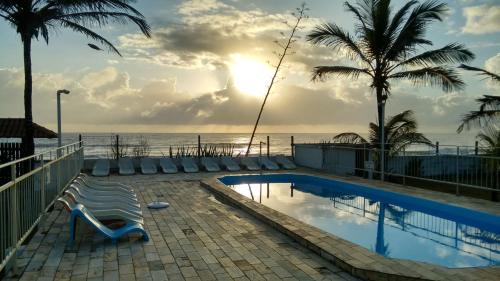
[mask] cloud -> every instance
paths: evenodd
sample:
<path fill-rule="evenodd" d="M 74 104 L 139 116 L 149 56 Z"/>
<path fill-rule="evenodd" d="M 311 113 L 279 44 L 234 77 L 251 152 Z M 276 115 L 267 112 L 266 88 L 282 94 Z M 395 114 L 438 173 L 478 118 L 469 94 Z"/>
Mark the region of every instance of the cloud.
<path fill-rule="evenodd" d="M 465 26 L 461 29 L 465 33 L 478 34 L 495 33 L 500 32 L 500 5 L 481 5 L 477 6 L 472 6 L 463 8 L 463 14 L 466 19 Z"/>

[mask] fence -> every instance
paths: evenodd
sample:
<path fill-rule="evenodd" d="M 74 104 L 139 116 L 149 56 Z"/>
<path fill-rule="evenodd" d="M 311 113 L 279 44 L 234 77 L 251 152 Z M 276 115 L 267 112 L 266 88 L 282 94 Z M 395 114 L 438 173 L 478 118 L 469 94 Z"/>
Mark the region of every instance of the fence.
<path fill-rule="evenodd" d="M 487 194 L 498 196 L 500 189 L 500 157 L 480 153 L 482 149 L 472 149 L 464 152 L 458 147 L 447 147 L 441 150 L 450 152 L 455 149 L 455 154 L 443 154 L 439 150 L 423 151 L 412 150 L 410 151 L 404 150 L 396 152 L 386 151 L 384 163 L 384 180 L 407 185 L 430 188 L 464 195 Z M 351 175 L 376 179 L 381 179 L 381 171 L 380 150 L 366 145 L 296 144 L 294 150 L 297 164 L 319 169 L 338 175 Z"/>
<path fill-rule="evenodd" d="M 0 144 L 0 164 L 6 163 L 20 158 L 21 152 L 21 143 L 11 142 L 6 143 L 2 142 Z"/>
<path fill-rule="evenodd" d="M 10 262 L 15 263 L 16 252 L 42 219 L 43 215 L 51 206 L 57 197 L 73 178 L 77 176 L 81 169 L 83 162 L 83 148 L 82 143 L 78 142 L 49 151 L 0 165 L 0 170 L 10 170 L 10 181 L 0 186 L 0 273 Z M 20 175 L 17 171 L 25 169 L 29 167 L 28 171 Z"/>

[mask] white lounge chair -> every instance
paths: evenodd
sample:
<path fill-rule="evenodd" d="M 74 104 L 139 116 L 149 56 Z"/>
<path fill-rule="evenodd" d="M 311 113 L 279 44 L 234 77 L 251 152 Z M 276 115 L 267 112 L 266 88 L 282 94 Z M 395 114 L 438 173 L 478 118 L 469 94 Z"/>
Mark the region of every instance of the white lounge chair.
<path fill-rule="evenodd" d="M 153 159 L 149 158 L 142 158 L 141 161 L 140 165 L 142 174 L 156 174 L 158 171 L 157 167 Z"/>
<path fill-rule="evenodd" d="M 255 162 L 253 158 L 251 158 L 245 157 L 241 159 L 241 165 L 247 169 L 247 170 L 251 171 L 255 171 L 260 170 L 260 169 L 259 165 Z"/>
<path fill-rule="evenodd" d="M 222 157 L 221 160 L 222 165 L 226 168 L 227 171 L 240 171 L 241 168 L 240 167 L 236 161 L 235 161 L 230 157 L 224 156 L 226 157 Z"/>
<path fill-rule="evenodd" d="M 201 160 L 201 165 L 204 167 L 206 171 L 211 172 L 218 172 L 220 171 L 220 167 L 219 166 L 214 160 L 214 159 L 207 157 L 203 157 Z"/>
<path fill-rule="evenodd" d="M 197 164 L 195 162 L 193 158 L 182 158 L 181 160 L 181 164 L 183 168 L 184 172 L 189 173 L 194 173 L 199 172 L 199 168 Z"/>
<path fill-rule="evenodd" d="M 285 156 L 283 155 L 277 155 L 275 158 L 276 163 L 278 164 L 285 169 L 288 170 L 296 169 L 297 167 L 294 163 Z"/>
<path fill-rule="evenodd" d="M 279 166 L 274 162 L 272 161 L 267 157 L 261 156 L 263 157 L 259 157 L 259 162 L 260 166 L 268 170 L 279 170 Z"/>
<path fill-rule="evenodd" d="M 92 175 L 95 176 L 100 177 L 109 176 L 110 168 L 109 160 L 105 159 L 98 159 L 95 163 L 92 170 Z"/>
<path fill-rule="evenodd" d="M 135 169 L 132 160 L 129 158 L 120 158 L 118 161 L 119 170 L 119 174 L 122 175 L 131 175 L 135 174 Z"/>
<path fill-rule="evenodd" d="M 95 186 L 114 189 L 114 188 L 119 187 L 132 191 L 134 190 L 131 186 L 121 183 L 112 181 L 108 181 L 96 180 L 95 178 L 91 177 L 84 173 L 80 173 L 77 177 L 77 179 L 79 179 L 83 181 L 87 184 L 89 184 Z"/>
<path fill-rule="evenodd" d="M 163 173 L 170 174 L 177 173 L 178 171 L 177 165 L 174 164 L 171 158 L 161 158 L 160 161 L 160 166 Z"/>

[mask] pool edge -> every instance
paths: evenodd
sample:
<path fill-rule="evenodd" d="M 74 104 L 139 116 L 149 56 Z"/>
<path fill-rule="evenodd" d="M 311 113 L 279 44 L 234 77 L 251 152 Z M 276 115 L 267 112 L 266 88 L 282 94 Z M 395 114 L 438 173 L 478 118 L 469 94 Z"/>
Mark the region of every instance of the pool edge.
<path fill-rule="evenodd" d="M 241 209 L 295 240 L 300 244 L 313 251 L 330 262 L 358 277 L 368 280 L 483 280 L 491 280 L 495 277 L 500 276 L 500 266 L 465 268 L 451 268 L 420 262 L 383 257 L 360 246 L 295 219 L 280 212 L 258 203 L 228 188 L 218 179 L 221 175 L 200 181 L 201 186 L 207 189 L 224 202 Z M 301 172 L 296 174 L 315 176 L 319 175 Z M 373 189 L 378 187 L 367 186 Z"/>

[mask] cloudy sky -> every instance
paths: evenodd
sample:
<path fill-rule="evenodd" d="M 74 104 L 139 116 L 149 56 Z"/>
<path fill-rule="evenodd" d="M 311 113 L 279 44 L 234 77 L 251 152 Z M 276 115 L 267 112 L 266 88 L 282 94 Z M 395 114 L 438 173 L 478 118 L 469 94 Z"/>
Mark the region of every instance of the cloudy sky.
<path fill-rule="evenodd" d="M 289 30 L 283 22 L 294 20 L 289 14 L 303 1 L 289 0 L 143 0 L 135 5 L 146 17 L 153 29 L 153 39 L 147 39 L 137 33 L 135 26 L 111 25 L 100 31 L 118 47 L 124 57 L 90 49 L 87 45 L 90 41 L 80 35 L 62 31 L 52 35 L 49 46 L 40 41 L 33 44 L 34 98 L 34 121 L 55 130 L 56 112 L 55 90 L 62 88 L 70 89 L 72 94 L 63 97 L 64 126 L 67 130 L 77 132 L 246 132 L 250 130 L 260 106 L 265 85 L 272 70 L 267 61 L 274 64 L 277 47 L 273 42 Z M 325 48 L 312 46 L 301 38 L 294 46 L 295 54 L 287 58 L 279 83 L 271 95 L 262 120 L 261 132 L 333 132 L 350 131 L 365 132 L 368 123 L 376 119 L 375 100 L 366 80 L 351 81 L 343 79 L 332 79 L 322 83 L 310 82 L 311 70 L 316 65 L 338 64 L 346 61 L 343 55 Z M 448 0 L 450 11 L 446 21 L 431 26 L 428 36 L 438 48 L 452 42 L 465 43 L 477 56 L 471 64 L 500 74 L 500 3 L 494 0 Z M 482 94 L 499 93 L 492 85 L 469 73 L 462 73 L 467 85 L 464 91 L 449 93 L 427 87 L 416 88 L 408 83 L 395 84 L 387 108 L 388 116 L 407 109 L 415 110 L 422 131 L 453 133 L 458 125 L 460 116 L 475 106 L 474 99 Z M 14 29 L 5 22 L 0 22 L 0 117 L 23 117 L 22 91 L 23 87 L 22 46 Z M 325 21 L 334 22 L 350 30 L 354 27 L 352 16 L 344 11 L 342 1 L 309 0 L 310 17 L 303 25 L 303 33 L 310 31 L 314 25 Z M 404 0 L 394 0 L 394 5 L 399 6 Z"/>

